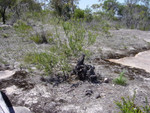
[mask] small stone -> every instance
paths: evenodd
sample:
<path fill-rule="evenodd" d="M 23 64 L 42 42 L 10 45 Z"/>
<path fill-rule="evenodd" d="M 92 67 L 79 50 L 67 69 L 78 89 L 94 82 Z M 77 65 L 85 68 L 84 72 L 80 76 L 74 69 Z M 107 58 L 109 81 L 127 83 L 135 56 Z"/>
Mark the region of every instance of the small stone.
<path fill-rule="evenodd" d="M 102 95 L 98 94 L 96 95 L 96 99 L 101 98 L 101 96 Z"/>
<path fill-rule="evenodd" d="M 105 97 L 107 95 L 105 93 L 101 93 L 101 97 Z"/>
<path fill-rule="evenodd" d="M 36 70 L 38 68 L 34 67 L 31 67 L 32 70 Z"/>
<path fill-rule="evenodd" d="M 26 107 L 19 106 L 17 107 L 13 107 L 15 112 L 16 113 L 31 113 L 30 109 L 29 109 Z"/>
<path fill-rule="evenodd" d="M 6 88 L 5 90 L 8 95 L 12 95 L 16 92 L 17 88 L 15 85 L 13 85 L 11 86 Z"/>
<path fill-rule="evenodd" d="M 93 93 L 94 92 L 90 89 L 86 90 L 85 96 L 86 95 L 87 96 L 91 96 Z"/>
<path fill-rule="evenodd" d="M 109 79 L 108 78 L 104 78 L 104 83 L 109 83 Z"/>
<path fill-rule="evenodd" d="M 14 75 L 15 74 L 15 70 L 10 70 L 12 71 L 8 70 L 4 70 L 6 71 L 0 71 L 0 80 L 9 78 L 10 77 Z"/>

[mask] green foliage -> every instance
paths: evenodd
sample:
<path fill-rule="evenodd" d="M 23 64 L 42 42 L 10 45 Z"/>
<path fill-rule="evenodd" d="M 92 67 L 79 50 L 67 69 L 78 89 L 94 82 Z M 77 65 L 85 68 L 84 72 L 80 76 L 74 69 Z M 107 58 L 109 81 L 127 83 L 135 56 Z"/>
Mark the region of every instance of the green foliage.
<path fill-rule="evenodd" d="M 25 61 L 25 62 L 32 63 L 32 64 L 36 64 L 37 68 L 41 69 L 45 69 L 44 70 L 46 74 L 51 74 L 53 69 L 56 65 L 58 62 L 58 57 L 51 53 L 47 54 L 49 53 L 31 53 L 27 55 L 26 54 Z"/>
<path fill-rule="evenodd" d="M 111 27 L 109 23 L 105 20 L 103 20 L 100 22 L 101 28 L 102 34 L 103 32 L 105 36 L 106 34 L 106 37 L 111 37 L 111 33 L 109 31 Z"/>
<path fill-rule="evenodd" d="M 84 11 L 84 20 L 87 22 L 91 22 L 93 19 L 92 10 L 91 9 L 87 7 Z"/>
<path fill-rule="evenodd" d="M 113 81 L 115 84 L 122 85 L 126 85 L 126 81 L 127 81 L 125 77 L 124 76 L 124 72 L 121 72 L 119 77 L 114 79 Z"/>
<path fill-rule="evenodd" d="M 0 0 L 0 14 L 2 17 L 3 24 L 7 23 L 6 22 L 6 18 L 7 20 L 6 15 L 6 11 L 9 7 L 9 10 L 13 5 L 14 7 L 14 5 L 16 2 L 16 0 Z"/>
<path fill-rule="evenodd" d="M 4 64 L 8 64 L 8 62 L 3 60 L 4 59 L 0 58 L 0 63 Z"/>
<path fill-rule="evenodd" d="M 31 36 L 30 39 L 36 43 L 38 44 L 47 43 L 52 43 L 53 41 L 53 36 L 52 38 L 53 33 L 52 35 L 49 31 L 49 33 L 45 31 L 44 31 L 37 33 Z"/>
<path fill-rule="evenodd" d="M 14 27 L 16 31 L 17 32 L 21 34 L 23 33 L 24 34 L 28 34 L 28 31 L 29 33 L 32 29 L 32 27 L 28 25 L 27 24 L 27 23 L 21 20 L 18 20 L 14 25 Z"/>
<path fill-rule="evenodd" d="M 144 106 L 139 106 L 141 107 L 138 106 L 134 103 L 136 95 L 135 97 L 135 92 L 132 98 L 127 97 L 129 98 L 125 99 L 124 97 L 120 98 L 123 100 L 121 101 L 117 101 L 115 102 L 118 108 L 120 109 L 121 113 L 149 113 L 150 111 L 150 107 L 148 103 L 147 98 L 145 98 L 146 105 Z"/>
<path fill-rule="evenodd" d="M 25 58 L 25 61 L 33 64 L 37 65 L 38 68 L 44 70 L 46 74 L 50 74 L 55 71 L 62 71 L 63 73 L 67 73 L 71 71 L 71 69 L 69 63 L 68 63 L 71 58 L 82 54 L 83 53 L 87 55 L 88 56 L 90 55 L 90 51 L 83 49 L 87 46 L 94 44 L 94 43 L 96 40 L 97 34 L 93 34 L 91 31 L 87 31 L 80 21 L 71 21 L 67 22 L 61 22 L 61 24 L 66 36 L 64 39 L 62 38 L 57 25 L 56 27 L 55 25 L 55 33 L 46 33 L 46 36 L 50 36 L 52 39 L 49 41 L 52 42 L 49 51 L 40 53 L 32 53 L 28 54 Z M 31 39 L 38 43 L 42 41 L 40 41 L 40 36 L 38 34 L 31 38 Z"/>
<path fill-rule="evenodd" d="M 49 52 L 35 53 L 30 53 L 25 56 L 25 62 L 30 63 L 36 65 L 38 69 L 44 70 L 46 75 L 48 75 L 55 71 L 63 71 L 61 72 L 66 73 L 70 71 L 71 71 L 70 65 L 68 63 L 67 58 L 64 53 L 55 46 L 51 47 Z"/>
<path fill-rule="evenodd" d="M 34 0 L 21 0 L 20 3 L 20 4 L 24 4 L 28 5 L 28 10 L 31 11 L 41 11 L 42 7 L 41 9 L 40 3 L 39 3 Z"/>
<path fill-rule="evenodd" d="M 84 48 L 85 46 L 94 44 L 96 40 L 97 34 L 95 34 L 90 31 L 86 30 L 83 24 L 81 24 L 82 21 L 77 20 L 79 21 L 68 22 L 64 22 L 62 23 L 63 27 L 64 30 L 67 38 L 68 46 L 67 44 L 68 49 L 70 49 L 71 54 L 75 56 L 76 56 L 83 52 L 84 50 L 85 52 Z"/>
<path fill-rule="evenodd" d="M 51 9 L 53 9 L 55 15 L 65 19 L 66 20 L 70 19 L 73 13 L 74 13 L 74 9 L 76 8 L 76 4 L 78 3 L 78 0 L 50 0 L 49 5 Z"/>
<path fill-rule="evenodd" d="M 105 1 L 104 2 L 102 8 L 108 13 L 110 18 L 113 18 L 115 14 L 115 13 L 118 9 L 118 2 L 115 0 L 107 0 Z"/>
<path fill-rule="evenodd" d="M 91 45 L 95 43 L 96 41 L 97 34 L 95 34 L 90 31 L 88 31 L 88 38 L 89 36 L 88 41 L 88 45 Z"/>
<path fill-rule="evenodd" d="M 30 36 L 32 37 L 28 38 L 38 44 L 47 43 L 51 44 L 54 43 L 54 37 L 53 33 L 49 31 L 45 31 L 41 30 L 41 32 L 36 32 L 36 34 Z"/>
<path fill-rule="evenodd" d="M 94 11 L 96 19 L 95 17 L 96 22 L 98 20 L 102 21 L 101 20 L 106 20 L 110 21 L 112 23 L 117 23 L 121 25 L 122 27 L 126 27 L 132 29 L 148 30 L 150 29 L 149 24 L 150 20 L 149 19 L 150 15 L 149 8 L 150 1 L 148 0 L 135 0 L 133 3 L 133 0 L 130 1 L 126 0 L 125 1 L 124 3 L 120 3 L 116 0 L 105 0 L 99 4 L 92 5 L 93 9 L 98 9 L 97 12 L 95 12 Z M 100 16 L 100 19 L 99 18 Z"/>
<path fill-rule="evenodd" d="M 38 34 L 34 35 L 29 38 L 36 43 L 39 44 L 41 44 L 43 42 L 41 36 Z"/>
<path fill-rule="evenodd" d="M 75 9 L 74 16 L 75 20 L 76 19 L 84 18 L 84 10 L 79 9 Z"/>
<path fill-rule="evenodd" d="M 5 38 L 8 38 L 8 34 L 4 33 L 1 35 Z"/>

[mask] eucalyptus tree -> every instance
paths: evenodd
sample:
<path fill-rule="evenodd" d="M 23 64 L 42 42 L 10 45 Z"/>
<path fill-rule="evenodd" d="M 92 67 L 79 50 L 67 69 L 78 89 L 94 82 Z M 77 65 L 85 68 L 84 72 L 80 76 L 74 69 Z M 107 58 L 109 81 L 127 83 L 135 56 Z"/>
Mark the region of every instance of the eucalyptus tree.
<path fill-rule="evenodd" d="M 16 2 L 16 0 L 0 0 L 0 12 L 2 19 L 3 24 L 7 23 L 6 22 L 6 11 L 9 7 L 9 10 Z"/>
<path fill-rule="evenodd" d="M 70 18 L 74 12 L 75 9 L 77 5 L 79 0 L 50 0 L 49 4 L 50 8 L 54 11 L 57 16 L 61 17 L 65 17 Z"/>
<path fill-rule="evenodd" d="M 149 11 L 150 5 L 149 7 L 150 0 L 125 0 L 125 4 L 122 17 L 123 20 L 128 28 L 137 28 L 141 29 L 146 30 L 146 27 L 148 26 L 150 19 L 149 21 L 150 15 L 150 9 Z"/>

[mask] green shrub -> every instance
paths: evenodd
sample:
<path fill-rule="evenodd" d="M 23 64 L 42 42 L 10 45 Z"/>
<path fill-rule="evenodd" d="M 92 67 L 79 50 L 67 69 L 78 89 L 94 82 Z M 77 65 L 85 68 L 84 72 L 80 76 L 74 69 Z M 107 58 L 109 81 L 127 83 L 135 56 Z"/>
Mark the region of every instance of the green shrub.
<path fill-rule="evenodd" d="M 2 35 L 4 38 L 8 38 L 8 34 L 4 34 L 6 33 L 2 34 Z"/>
<path fill-rule="evenodd" d="M 75 9 L 74 16 L 75 20 L 76 19 L 84 18 L 84 10 L 79 9 Z"/>
<path fill-rule="evenodd" d="M 42 41 L 41 37 L 37 34 L 32 36 L 29 38 L 36 43 L 39 44 L 43 43 L 42 42 Z"/>
<path fill-rule="evenodd" d="M 150 106 L 149 106 L 147 98 L 145 98 L 146 105 L 144 106 L 138 106 L 134 103 L 135 99 L 135 92 L 134 95 L 132 98 L 127 97 L 129 98 L 125 99 L 123 96 L 122 99 L 121 97 L 122 101 L 116 101 L 115 103 L 119 109 L 120 109 L 121 113 L 150 113 Z"/>
<path fill-rule="evenodd" d="M 25 62 L 32 63 L 30 64 L 34 64 L 38 67 L 37 68 L 41 69 L 45 69 L 44 70 L 46 74 L 52 73 L 52 69 L 55 67 L 58 62 L 58 58 L 52 54 L 42 53 L 29 53 L 31 54 L 27 54 L 25 58 Z"/>
<path fill-rule="evenodd" d="M 119 77 L 114 79 L 113 81 L 115 84 L 122 85 L 126 85 L 126 81 L 127 81 L 125 77 L 124 76 L 124 72 L 121 72 Z"/>
<path fill-rule="evenodd" d="M 57 39 L 49 50 L 50 51 L 39 53 L 30 53 L 25 56 L 25 62 L 33 64 L 37 66 L 37 68 L 44 70 L 46 75 L 48 75 L 55 71 L 62 71 L 63 73 L 67 73 L 72 70 L 71 69 L 70 66 L 68 62 L 68 58 L 70 53 L 70 49 L 65 46 L 68 44 L 63 43 L 58 39 Z M 56 38 L 58 38 L 57 36 Z"/>
<path fill-rule="evenodd" d="M 88 31 L 88 38 L 89 36 L 88 41 L 88 45 L 91 45 L 95 43 L 96 42 L 96 38 L 98 34 L 95 33 L 95 34 L 90 31 Z"/>
<path fill-rule="evenodd" d="M 38 44 L 47 43 L 48 43 L 47 37 L 45 32 L 41 32 L 43 33 L 36 33 L 36 34 L 31 36 L 30 39 L 33 41 Z M 52 40 L 49 40 L 50 43 Z"/>
<path fill-rule="evenodd" d="M 100 22 L 101 30 L 107 37 L 111 37 L 111 35 L 109 31 L 111 27 L 109 23 L 106 21 L 104 20 Z"/>
<path fill-rule="evenodd" d="M 25 34 L 28 34 L 32 29 L 32 27 L 28 25 L 27 24 L 27 23 L 21 20 L 18 20 L 14 25 L 14 27 L 16 31 L 17 32 L 23 34 L 21 33 Z"/>
<path fill-rule="evenodd" d="M 90 22 L 94 19 L 93 18 L 92 14 L 85 14 L 84 17 L 86 22 Z"/>
<path fill-rule="evenodd" d="M 84 20 L 87 22 L 91 22 L 93 19 L 92 10 L 91 9 L 87 7 L 84 11 Z"/>
<path fill-rule="evenodd" d="M 63 22 L 62 25 L 66 35 L 67 39 L 66 45 L 70 54 L 74 56 L 78 56 L 80 54 L 85 51 L 84 47 L 94 44 L 96 40 L 97 35 L 95 32 L 95 34 L 91 32 L 92 31 L 86 29 L 83 24 L 81 20 L 75 20 L 77 21 L 69 22 Z"/>
<path fill-rule="evenodd" d="M 51 48 L 51 50 L 53 52 L 48 52 L 36 53 L 30 53 L 26 55 L 24 60 L 26 61 L 24 62 L 30 63 L 36 65 L 38 69 L 44 70 L 46 75 L 51 74 L 55 70 L 65 72 L 63 73 L 70 71 L 70 66 L 67 62 L 67 60 L 65 56 L 63 54 L 61 55 L 58 53 L 56 51 L 56 48 Z M 55 53 L 52 53 L 54 52 L 55 50 Z"/>

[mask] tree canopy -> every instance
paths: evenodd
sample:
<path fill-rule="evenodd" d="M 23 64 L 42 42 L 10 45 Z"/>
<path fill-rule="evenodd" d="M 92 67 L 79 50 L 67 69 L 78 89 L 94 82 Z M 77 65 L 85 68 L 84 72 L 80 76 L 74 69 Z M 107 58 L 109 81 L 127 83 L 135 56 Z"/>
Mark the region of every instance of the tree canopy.
<path fill-rule="evenodd" d="M 71 16 L 71 14 L 73 14 L 76 7 L 76 5 L 77 5 L 79 0 L 50 0 L 49 4 L 50 8 L 54 11 L 56 15 L 65 17 L 66 18 L 70 18 Z"/>

